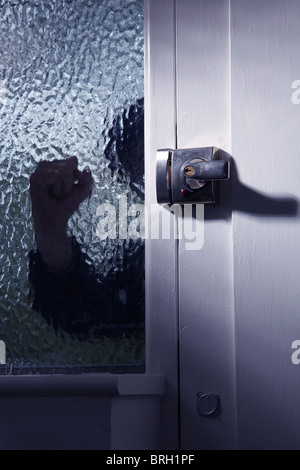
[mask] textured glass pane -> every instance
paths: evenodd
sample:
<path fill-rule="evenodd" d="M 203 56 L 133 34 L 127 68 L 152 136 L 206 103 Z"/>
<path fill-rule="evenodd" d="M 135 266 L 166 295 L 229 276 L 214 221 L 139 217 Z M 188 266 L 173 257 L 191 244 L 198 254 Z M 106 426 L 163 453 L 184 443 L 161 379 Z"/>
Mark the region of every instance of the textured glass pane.
<path fill-rule="evenodd" d="M 132 365 L 138 368 L 144 364 L 144 250 L 142 217 L 144 192 L 143 177 L 143 0 L 0 0 L 0 218 L 0 269 L 0 339 L 6 343 L 6 366 L 2 366 L 2 372 L 53 371 L 68 367 L 91 367 Z M 68 307 L 57 306 L 57 293 L 63 284 L 52 283 L 39 264 L 32 213 L 29 179 L 41 161 L 65 160 L 77 156 L 79 171 L 90 170 L 94 181 L 91 197 L 85 199 L 69 220 L 69 225 L 84 263 L 86 271 L 80 274 L 78 284 L 70 284 L 64 295 L 73 298 L 74 320 L 70 328 Z M 61 320 L 64 313 L 68 320 Z M 78 292 L 83 287 L 84 295 Z"/>

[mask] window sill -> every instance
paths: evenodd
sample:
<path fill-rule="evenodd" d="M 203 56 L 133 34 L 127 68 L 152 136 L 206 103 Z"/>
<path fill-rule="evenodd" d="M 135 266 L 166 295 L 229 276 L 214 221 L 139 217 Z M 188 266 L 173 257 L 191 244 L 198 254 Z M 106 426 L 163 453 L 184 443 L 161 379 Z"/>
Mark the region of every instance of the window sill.
<path fill-rule="evenodd" d="M 124 374 L 120 375 L 95 373 L 90 374 L 72 375 L 57 374 L 51 375 L 34 375 L 4 376 L 0 377 L 0 397 L 35 397 L 92 396 L 96 397 L 104 396 L 108 397 L 117 396 L 142 395 L 152 395 L 163 396 L 165 388 L 165 378 L 162 376 L 155 376 L 143 374 Z"/>

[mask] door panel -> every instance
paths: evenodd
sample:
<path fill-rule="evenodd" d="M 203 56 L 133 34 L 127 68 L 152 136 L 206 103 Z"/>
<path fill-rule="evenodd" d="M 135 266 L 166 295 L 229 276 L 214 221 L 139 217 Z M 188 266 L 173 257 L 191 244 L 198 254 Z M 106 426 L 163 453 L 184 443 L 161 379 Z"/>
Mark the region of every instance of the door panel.
<path fill-rule="evenodd" d="M 204 207 L 204 244 L 201 250 L 188 253 L 182 241 L 179 245 L 179 298 L 181 437 L 182 448 L 211 449 L 235 448 L 242 449 L 299 449 L 298 431 L 299 409 L 297 394 L 300 379 L 296 365 L 292 361 L 292 343 L 299 338 L 299 295 L 298 282 L 300 271 L 298 260 L 300 248 L 298 205 L 300 189 L 298 182 L 300 171 L 298 127 L 300 109 L 292 84 L 298 79 L 297 46 L 300 28 L 300 4 L 295 0 L 284 2 L 224 0 L 202 1 L 176 1 L 177 14 L 177 123 L 179 148 L 217 145 L 232 155 L 230 185 L 222 184 L 219 208 Z M 197 415 L 196 396 L 199 391 L 220 394 L 221 410 L 219 417 L 204 418 Z"/>
<path fill-rule="evenodd" d="M 232 154 L 236 164 L 238 175 L 233 182 L 233 205 L 234 279 L 236 336 L 238 425 L 240 448 L 279 449 L 299 448 L 299 421 L 300 413 L 298 401 L 299 372 L 291 360 L 293 341 L 299 339 L 299 281 L 300 275 L 299 254 L 300 250 L 299 221 L 297 206 L 300 194 L 299 125 L 300 108 L 292 103 L 292 82 L 299 78 L 298 43 L 300 28 L 300 4 L 295 0 L 285 2 L 261 0 L 242 1 L 231 0 Z"/>
<path fill-rule="evenodd" d="M 230 184 L 224 183 L 221 195 L 221 204 L 218 208 L 212 207 L 204 207 L 204 244 L 200 250 L 188 251 L 183 240 L 179 241 L 179 303 L 181 414 L 181 440 L 182 448 L 198 449 L 231 448 L 235 446 L 235 385 L 234 344 L 232 243 Z M 229 39 L 229 1 L 209 1 L 189 0 L 176 2 L 177 6 L 177 114 L 178 148 L 217 146 L 230 153 L 231 149 L 230 134 L 230 72 Z M 211 392 L 220 395 L 222 410 L 220 418 L 205 418 L 198 416 L 196 402 L 197 392 Z M 196 218 L 195 224 L 202 222 Z"/>

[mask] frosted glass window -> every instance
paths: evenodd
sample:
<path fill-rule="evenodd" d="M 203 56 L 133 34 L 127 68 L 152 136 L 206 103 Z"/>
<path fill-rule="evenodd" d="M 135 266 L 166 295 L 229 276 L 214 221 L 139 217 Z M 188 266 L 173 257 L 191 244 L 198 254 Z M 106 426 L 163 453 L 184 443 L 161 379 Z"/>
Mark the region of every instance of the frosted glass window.
<path fill-rule="evenodd" d="M 0 0 L 0 235 L 0 339 L 6 346 L 6 364 L 0 365 L 0 373 L 11 373 L 102 370 L 123 371 L 144 371 L 144 250 L 143 227 L 144 175 L 144 126 L 143 5 L 143 0 Z M 84 200 L 70 218 L 68 224 L 72 239 L 72 253 L 76 253 L 76 276 L 72 265 L 58 280 L 58 273 L 49 271 L 37 248 L 30 193 L 30 178 L 41 162 L 68 161 L 73 156 L 77 156 L 79 172 L 91 172 L 94 183 L 91 195 Z M 81 182 L 74 177 L 74 185 Z"/>

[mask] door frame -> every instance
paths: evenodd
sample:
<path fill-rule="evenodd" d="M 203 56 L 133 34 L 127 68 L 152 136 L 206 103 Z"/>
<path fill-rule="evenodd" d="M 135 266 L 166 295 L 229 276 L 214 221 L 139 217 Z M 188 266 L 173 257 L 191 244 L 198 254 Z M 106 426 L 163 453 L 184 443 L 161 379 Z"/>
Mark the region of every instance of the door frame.
<path fill-rule="evenodd" d="M 164 375 L 166 382 L 164 397 L 162 401 L 160 439 L 161 449 L 180 449 L 179 372 L 178 291 L 178 239 L 174 237 L 168 239 L 150 237 L 156 224 L 176 224 L 176 217 L 165 209 L 158 205 L 156 199 L 156 150 L 163 148 L 176 148 L 176 63 L 175 56 L 176 39 L 175 16 L 176 12 L 174 0 L 144 0 L 145 28 L 145 203 L 148 216 L 148 235 L 145 241 L 146 261 L 146 283 L 146 374 Z M 170 233 L 174 233 L 173 225 Z"/>
<path fill-rule="evenodd" d="M 148 371 L 165 374 L 169 387 L 166 397 L 170 404 L 164 408 L 163 426 L 167 428 L 177 403 L 178 417 L 178 430 L 174 430 L 172 440 L 180 449 L 234 449 L 237 445 L 236 404 L 235 347 L 233 272 L 232 213 L 230 184 L 221 189 L 221 205 L 215 208 L 205 207 L 204 244 L 198 251 L 187 251 L 184 237 L 177 240 L 146 240 L 146 288 L 148 332 Z M 159 210 L 156 203 L 155 172 L 156 150 L 162 148 L 186 148 L 216 146 L 230 154 L 231 150 L 230 13 L 230 0 L 145 0 L 145 49 L 146 170 L 146 205 L 150 211 L 150 204 Z M 221 413 L 217 418 L 200 417 L 197 411 L 197 396 L 200 392 L 218 394 L 221 401 Z M 166 210 L 162 216 L 170 217 Z M 204 223 L 196 219 L 194 223 Z M 174 214 L 174 223 L 178 225 Z"/>

